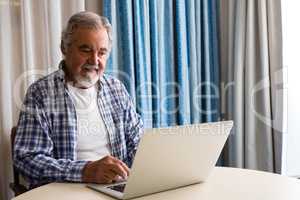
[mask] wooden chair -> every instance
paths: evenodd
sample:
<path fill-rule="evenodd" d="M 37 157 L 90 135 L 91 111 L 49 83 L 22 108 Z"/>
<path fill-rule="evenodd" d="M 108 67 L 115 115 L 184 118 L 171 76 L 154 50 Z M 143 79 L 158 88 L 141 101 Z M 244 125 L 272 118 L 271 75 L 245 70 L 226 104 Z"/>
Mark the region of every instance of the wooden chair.
<path fill-rule="evenodd" d="M 28 191 L 27 187 L 21 184 L 20 181 L 20 175 L 18 171 L 14 165 L 13 166 L 13 177 L 14 175 L 13 181 L 14 179 L 13 183 L 10 183 L 10 187 L 13 191 L 15 194 L 15 196 L 17 196 L 27 191 Z M 13 127 L 11 131 L 11 147 L 12 157 L 13 159 L 14 146 L 14 142 L 16 134 L 17 127 Z"/>

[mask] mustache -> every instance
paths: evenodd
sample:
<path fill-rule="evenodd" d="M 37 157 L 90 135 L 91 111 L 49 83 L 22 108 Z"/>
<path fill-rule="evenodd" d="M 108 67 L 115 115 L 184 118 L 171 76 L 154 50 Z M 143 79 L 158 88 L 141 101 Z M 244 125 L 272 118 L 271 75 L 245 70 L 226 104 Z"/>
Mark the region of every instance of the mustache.
<path fill-rule="evenodd" d="M 99 66 L 98 65 L 94 65 L 86 64 L 82 66 L 83 69 L 92 70 L 93 69 L 98 70 L 99 68 Z"/>

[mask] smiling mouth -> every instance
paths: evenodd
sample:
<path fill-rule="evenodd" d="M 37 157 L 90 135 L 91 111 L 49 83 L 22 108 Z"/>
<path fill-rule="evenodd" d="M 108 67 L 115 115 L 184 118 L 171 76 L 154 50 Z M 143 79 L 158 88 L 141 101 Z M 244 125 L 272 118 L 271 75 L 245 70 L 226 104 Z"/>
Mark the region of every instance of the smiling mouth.
<path fill-rule="evenodd" d="M 84 65 L 83 68 L 87 70 L 93 70 L 91 69 L 98 70 L 99 68 L 99 66 L 95 65 Z"/>
<path fill-rule="evenodd" d="M 95 65 L 85 65 L 82 67 L 85 71 L 90 72 L 95 70 L 97 73 L 99 69 L 99 66 Z"/>

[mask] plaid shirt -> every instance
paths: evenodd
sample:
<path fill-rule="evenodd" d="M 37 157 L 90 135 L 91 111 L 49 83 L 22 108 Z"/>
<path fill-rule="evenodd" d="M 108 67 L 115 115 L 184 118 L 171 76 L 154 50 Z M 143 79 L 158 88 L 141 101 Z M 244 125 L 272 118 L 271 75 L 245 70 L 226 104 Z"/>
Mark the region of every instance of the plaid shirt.
<path fill-rule="evenodd" d="M 65 75 L 61 64 L 59 70 L 39 80 L 30 86 L 25 97 L 23 108 L 20 113 L 14 147 L 14 164 L 29 183 L 32 188 L 50 182 L 61 182 L 65 181 L 78 182 L 82 181 L 82 169 L 88 161 L 76 160 L 76 145 L 77 123 L 75 108 L 66 86 Z M 124 162 L 130 167 L 141 135 L 143 131 L 143 125 L 140 117 L 135 111 L 134 106 L 125 88 L 121 82 L 107 75 L 103 75 L 100 79 L 99 83 L 98 100 L 98 107 L 106 127 L 108 133 L 112 156 L 116 157 Z"/>

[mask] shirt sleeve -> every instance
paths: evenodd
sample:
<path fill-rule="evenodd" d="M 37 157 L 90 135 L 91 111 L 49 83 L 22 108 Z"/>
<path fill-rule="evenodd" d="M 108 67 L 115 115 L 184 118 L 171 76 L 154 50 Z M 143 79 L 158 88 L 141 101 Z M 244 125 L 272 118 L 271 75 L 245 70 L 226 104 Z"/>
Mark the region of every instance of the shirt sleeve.
<path fill-rule="evenodd" d="M 125 93 L 125 103 L 126 101 L 125 108 L 125 134 L 127 151 L 127 155 L 126 164 L 130 167 L 131 167 L 137 148 L 141 137 L 143 133 L 143 123 L 141 118 L 139 114 L 136 112 L 135 107 L 127 91 L 123 85 L 122 86 Z"/>
<path fill-rule="evenodd" d="M 27 181 L 31 184 L 38 183 L 57 182 L 66 181 L 79 182 L 82 178 L 82 171 L 87 161 L 75 161 L 68 159 L 54 159 L 53 154 L 54 145 L 50 135 L 50 131 L 48 122 L 43 107 L 38 99 L 42 95 L 37 91 L 30 87 L 25 98 L 22 110 L 21 110 L 15 139 L 14 150 L 14 164 Z"/>

